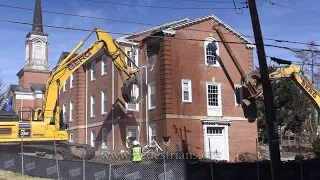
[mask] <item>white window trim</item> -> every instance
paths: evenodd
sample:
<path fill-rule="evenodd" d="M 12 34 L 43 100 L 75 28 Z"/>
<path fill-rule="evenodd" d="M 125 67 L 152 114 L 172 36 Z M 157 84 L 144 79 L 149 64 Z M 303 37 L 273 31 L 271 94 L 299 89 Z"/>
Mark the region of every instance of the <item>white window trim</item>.
<path fill-rule="evenodd" d="M 182 91 L 181 89 L 182 95 L 182 102 L 188 102 L 188 103 L 192 102 L 192 83 L 190 79 L 182 79 L 181 81 L 181 85 Z M 185 100 L 184 97 L 184 88 L 183 90 L 184 86 L 184 82 L 188 83 L 189 100 Z"/>
<path fill-rule="evenodd" d="M 96 64 L 95 60 L 91 62 L 90 73 L 91 71 L 90 76 L 91 81 L 93 81 L 97 78 L 95 78 L 94 79 L 93 77 L 93 73 L 95 73 L 96 73 L 96 68 Z M 94 71 L 92 67 L 94 66 Z M 95 75 L 95 77 L 96 77 L 96 74 Z"/>
<path fill-rule="evenodd" d="M 103 149 L 107 149 L 108 143 L 108 141 L 106 141 L 105 145 L 103 141 L 105 140 L 103 139 L 107 139 L 108 133 L 108 129 L 106 128 L 102 128 L 102 132 L 101 135 L 102 133 L 101 137 L 102 135 L 101 139 L 102 137 L 101 148 Z"/>
<path fill-rule="evenodd" d="M 220 57 L 219 52 L 220 48 L 219 50 L 219 44 L 216 42 L 217 50 L 217 56 L 218 54 L 217 60 L 217 64 L 211 65 L 208 64 L 207 61 L 206 48 L 209 43 L 213 41 L 216 41 L 213 37 L 209 37 L 205 39 L 204 44 L 204 55 L 205 65 L 209 67 L 220 67 L 220 63 L 219 62 L 220 58 L 218 57 Z"/>
<path fill-rule="evenodd" d="M 91 137 L 90 138 L 91 142 L 90 140 L 90 145 L 93 147 L 95 147 L 95 142 L 96 138 L 95 130 L 92 130 L 90 134 Z M 93 138 L 94 136 L 95 138 Z"/>
<path fill-rule="evenodd" d="M 94 115 L 93 114 L 93 107 L 92 109 L 93 102 L 93 98 L 94 100 L 94 104 L 96 108 L 96 100 L 95 95 L 91 95 L 90 98 L 90 117 L 92 118 L 96 116 Z"/>
<path fill-rule="evenodd" d="M 226 156 L 225 160 L 229 161 L 230 160 L 229 153 L 229 140 L 228 125 L 212 125 L 208 124 L 210 125 L 203 125 L 204 135 L 204 148 L 205 146 L 204 150 L 206 150 L 207 140 L 208 140 L 207 127 L 223 127 L 224 129 L 225 148 L 225 158 Z M 210 158 L 209 152 L 205 152 L 205 154 L 206 158 Z"/>
<path fill-rule="evenodd" d="M 127 102 L 126 104 L 126 109 L 129 111 L 139 111 L 139 106 L 140 104 L 138 103 L 137 102 L 135 107 L 137 108 L 133 109 L 127 107 L 129 107 Z M 135 86 L 137 85 L 134 84 L 132 89 L 135 89 L 136 98 L 137 97 L 139 96 L 139 88 Z"/>
<path fill-rule="evenodd" d="M 207 115 L 210 116 L 217 116 L 221 117 L 223 113 L 222 106 L 222 98 L 221 83 L 215 82 L 206 82 L 206 93 L 207 109 Z M 214 112 L 210 112 L 209 108 L 208 93 L 208 85 L 214 85 L 218 86 L 218 91 L 219 93 L 218 98 L 218 102 L 219 102 L 217 107 L 212 107 L 213 111 Z"/>
<path fill-rule="evenodd" d="M 104 111 L 105 108 L 104 107 L 105 104 L 104 103 L 105 98 L 107 98 L 107 92 L 108 91 L 104 90 L 102 91 L 101 92 L 101 114 L 103 115 L 107 114 L 107 111 Z M 106 100 L 107 102 L 107 99 Z"/>
<path fill-rule="evenodd" d="M 66 92 L 66 81 L 63 85 L 63 92 Z"/>
<path fill-rule="evenodd" d="M 148 85 L 148 100 L 149 100 L 148 104 L 148 108 L 149 110 L 157 108 L 156 107 L 156 105 L 155 106 L 151 106 L 151 96 L 150 98 L 151 94 L 151 86 L 154 86 L 155 88 L 155 96 L 156 97 L 156 93 L 157 91 L 156 90 L 156 86 L 155 82 L 150 82 Z M 156 102 L 156 99 L 157 98 L 155 98 L 155 100 Z M 154 103 L 157 104 L 155 103 L 157 102 Z"/>
<path fill-rule="evenodd" d="M 65 102 L 63 105 L 63 118 L 64 118 L 66 118 L 66 119 L 64 119 L 65 121 L 66 122 L 67 122 L 67 118 L 67 116 L 65 116 L 67 108 L 67 104 Z"/>
<path fill-rule="evenodd" d="M 74 105 L 73 101 L 70 101 L 69 108 L 69 114 L 70 112 L 69 119 L 70 119 L 69 122 L 72 122 L 74 119 L 75 118 L 71 116 L 74 115 Z M 73 114 L 71 111 L 71 106 L 73 110 Z"/>
<path fill-rule="evenodd" d="M 128 107 L 128 103 L 126 103 L 126 109 L 129 111 L 139 111 L 139 105 L 141 104 L 137 103 L 136 104 L 136 108 L 134 109 L 129 109 Z M 139 59 L 139 54 L 137 50 L 138 49 L 133 49 L 136 50 L 136 54 L 135 57 L 134 62 L 138 67 L 139 65 L 138 61 Z M 139 96 L 139 92 L 138 89 L 140 88 L 134 86 L 133 88 L 137 91 L 135 91 L 136 93 L 137 98 Z M 125 48 L 125 53 L 127 53 L 127 51 L 130 51 L 131 53 L 132 49 L 131 47 L 125 47 L 124 50 Z M 125 59 L 126 64 L 128 60 L 126 56 Z M 129 53 L 128 55 L 130 55 Z"/>
<path fill-rule="evenodd" d="M 136 130 L 136 138 L 139 143 L 140 141 L 140 130 L 139 126 L 126 126 L 126 147 L 129 148 L 128 140 L 129 140 L 127 135 L 128 133 L 128 129 L 131 128 L 135 128 Z"/>
<path fill-rule="evenodd" d="M 101 76 L 103 76 L 107 74 L 107 57 L 104 53 L 104 55 L 102 55 L 101 60 Z M 103 58 L 105 57 L 106 59 L 106 63 L 103 62 Z M 106 70 L 104 73 L 103 69 L 104 71 L 104 66 L 106 66 Z"/>
<path fill-rule="evenodd" d="M 151 138 L 152 134 L 152 127 L 156 128 L 155 129 L 156 138 L 157 140 L 157 128 L 156 124 L 151 124 L 153 125 L 149 125 L 149 142 L 153 141 L 152 140 Z"/>
<path fill-rule="evenodd" d="M 134 61 L 135 64 L 137 64 L 135 65 L 139 67 L 139 63 L 138 62 L 139 58 L 139 54 L 137 50 L 138 49 L 133 49 L 136 51 L 136 55 Z M 131 52 L 132 51 L 131 47 L 125 47 L 125 50 L 126 54 L 128 50 L 129 51 Z M 125 57 L 125 62 L 127 62 L 127 57 Z"/>
<path fill-rule="evenodd" d="M 234 90 L 235 104 L 237 106 L 242 106 L 243 102 L 242 103 L 243 97 L 243 90 L 242 85 L 238 84 L 234 84 L 234 88 L 240 88 L 240 104 L 237 103 L 237 101 L 235 92 Z"/>
<path fill-rule="evenodd" d="M 73 142 L 73 133 L 69 133 L 69 142 Z"/>
<path fill-rule="evenodd" d="M 73 72 L 70 76 L 70 89 L 73 88 L 74 88 L 74 83 L 72 83 L 74 79 L 74 77 Z"/>

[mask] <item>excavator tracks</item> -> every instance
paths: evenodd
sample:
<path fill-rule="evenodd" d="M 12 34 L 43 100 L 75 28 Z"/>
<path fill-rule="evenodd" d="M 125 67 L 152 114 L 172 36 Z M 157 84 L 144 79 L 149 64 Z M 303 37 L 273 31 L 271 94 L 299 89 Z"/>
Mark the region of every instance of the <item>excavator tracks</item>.
<path fill-rule="evenodd" d="M 59 142 L 55 144 L 57 145 L 49 144 L 34 143 L 34 141 L 32 144 L 28 143 L 25 144 L 24 143 L 22 147 L 20 143 L 11 144 L 1 143 L 0 146 L 0 152 L 13 153 L 17 154 L 21 154 L 22 151 L 24 155 L 31 156 L 33 156 L 43 158 L 63 160 L 69 160 L 74 161 L 81 160 L 86 159 L 84 160 L 89 160 L 95 157 L 95 149 L 89 145 L 85 144 L 71 143 Z"/>

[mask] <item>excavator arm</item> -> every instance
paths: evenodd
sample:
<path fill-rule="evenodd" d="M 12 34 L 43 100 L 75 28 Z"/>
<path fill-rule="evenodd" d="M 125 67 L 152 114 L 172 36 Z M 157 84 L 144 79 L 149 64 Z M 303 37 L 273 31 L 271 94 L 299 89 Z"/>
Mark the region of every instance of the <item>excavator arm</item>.
<path fill-rule="evenodd" d="M 269 79 L 272 81 L 284 78 L 288 78 L 292 79 L 299 88 L 305 93 L 319 113 L 320 113 L 320 95 L 318 91 L 314 86 L 313 84 L 303 72 L 300 67 L 293 65 L 289 65 L 287 66 L 274 66 L 274 68 L 279 69 L 281 69 L 273 72 L 269 73 Z M 247 74 L 245 81 L 246 83 L 252 80 L 254 80 L 256 83 L 255 87 L 258 95 L 252 95 L 252 97 L 258 97 L 262 95 L 262 89 L 260 72 L 258 70 L 254 70 Z M 250 98 L 249 96 L 250 101 L 255 100 L 255 98 Z M 320 133 L 320 126 L 318 126 L 318 130 Z"/>
<path fill-rule="evenodd" d="M 272 67 L 276 69 L 276 71 L 269 73 L 269 79 L 272 81 L 284 78 L 291 78 L 302 91 L 307 95 L 314 105 L 316 109 L 320 112 L 320 95 L 318 91 L 314 86 L 310 80 L 308 78 L 303 72 L 300 67 L 293 65 L 289 65 L 287 66 L 274 66 Z M 245 81 L 248 82 L 253 79 L 255 80 L 256 84 L 255 86 L 257 91 L 262 96 L 261 79 L 260 73 L 257 69 L 247 74 Z"/>
<path fill-rule="evenodd" d="M 139 78 L 139 69 L 136 65 L 136 68 L 131 68 L 123 58 L 121 55 L 123 55 L 128 59 L 135 65 L 129 56 L 124 52 L 110 35 L 99 28 L 95 28 L 85 40 L 81 41 L 77 47 L 64 59 L 59 63 L 57 65 L 52 72 L 50 77 L 47 82 L 46 87 L 44 98 L 43 105 L 41 109 L 37 109 L 37 115 L 35 116 L 35 120 L 43 120 L 46 122 L 50 122 L 50 124 L 55 124 L 58 118 L 55 118 L 58 102 L 58 96 L 63 84 L 66 82 L 70 75 L 95 55 L 102 49 L 112 60 L 115 66 L 121 71 L 125 73 L 128 77 L 124 83 L 124 85 L 122 88 L 122 95 L 124 100 L 128 103 L 137 102 L 141 97 L 134 99 L 131 96 L 131 89 L 133 84 L 136 84 L 142 92 L 146 92 L 147 87 L 145 83 L 141 81 L 141 78 Z M 91 46 L 83 51 L 79 54 L 77 56 L 73 57 L 76 52 L 84 43 L 95 31 L 98 40 L 94 42 Z"/>

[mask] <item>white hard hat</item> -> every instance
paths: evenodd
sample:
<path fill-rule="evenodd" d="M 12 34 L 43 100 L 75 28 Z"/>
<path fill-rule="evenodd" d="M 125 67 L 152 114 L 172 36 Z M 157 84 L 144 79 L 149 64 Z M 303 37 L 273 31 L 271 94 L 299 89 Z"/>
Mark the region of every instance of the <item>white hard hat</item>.
<path fill-rule="evenodd" d="M 139 144 L 136 139 L 133 143 L 133 145 L 138 145 Z"/>

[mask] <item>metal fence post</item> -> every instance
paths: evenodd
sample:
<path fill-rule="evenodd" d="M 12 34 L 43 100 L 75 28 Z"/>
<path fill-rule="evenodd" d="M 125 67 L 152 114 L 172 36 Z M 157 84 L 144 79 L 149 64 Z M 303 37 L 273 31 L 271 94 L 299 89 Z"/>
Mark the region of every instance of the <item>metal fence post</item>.
<path fill-rule="evenodd" d="M 83 176 L 83 180 L 87 179 L 86 178 L 86 174 L 85 161 L 85 156 L 84 156 L 82 161 L 83 163 L 83 174 L 82 172 Z"/>
<path fill-rule="evenodd" d="M 24 159 L 23 146 L 23 140 L 21 135 L 21 166 L 23 176 L 24 174 Z"/>
<path fill-rule="evenodd" d="M 56 153 L 57 154 L 56 142 L 54 139 L 54 144 L 55 154 L 56 166 L 58 179 L 60 179 L 59 168 L 57 157 Z"/>

